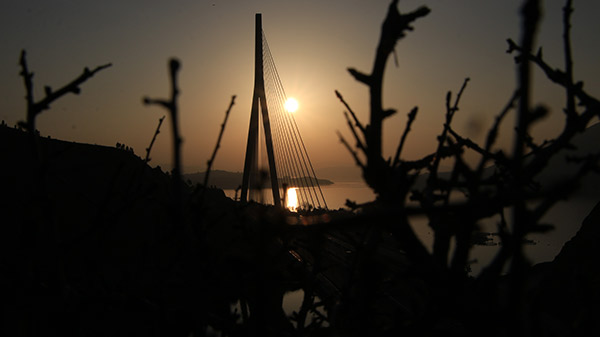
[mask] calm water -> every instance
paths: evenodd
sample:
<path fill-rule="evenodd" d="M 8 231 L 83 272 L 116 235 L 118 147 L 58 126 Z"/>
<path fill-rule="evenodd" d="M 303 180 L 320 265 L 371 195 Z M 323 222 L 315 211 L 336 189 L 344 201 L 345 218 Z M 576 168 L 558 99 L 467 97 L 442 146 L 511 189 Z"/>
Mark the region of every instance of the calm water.
<path fill-rule="evenodd" d="M 534 241 L 536 245 L 526 245 L 525 251 L 532 262 L 537 263 L 552 260 L 560 251 L 565 242 L 575 235 L 580 227 L 582 222 L 599 200 L 592 198 L 574 198 L 560 202 L 545 215 L 541 222 L 555 225 L 556 229 L 548 234 L 532 235 L 528 238 Z M 374 200 L 375 196 L 371 190 L 362 182 L 337 182 L 332 185 L 321 187 L 329 209 L 343 208 L 347 198 L 359 204 Z M 471 252 L 471 259 L 479 261 L 472 265 L 473 273 L 478 274 L 481 268 L 489 263 L 497 251 L 498 246 L 475 246 Z M 423 217 L 412 218 L 411 224 L 418 237 L 431 249 L 433 240 L 431 231 L 427 224 L 427 219 Z M 495 232 L 498 219 L 488 219 L 480 229 L 485 232 Z M 235 194 L 235 190 L 225 190 L 226 195 L 233 198 Z M 507 218 L 511 212 L 506 212 Z"/>
<path fill-rule="evenodd" d="M 322 191 L 329 209 L 337 209 L 345 207 L 346 198 L 358 203 L 362 203 L 374 200 L 375 196 L 371 189 L 361 182 L 337 182 L 332 185 L 322 186 Z M 234 198 L 235 194 L 235 190 L 224 190 L 225 194 L 230 198 Z M 263 197 L 267 200 L 272 200 L 269 195 L 270 190 L 263 193 Z"/>

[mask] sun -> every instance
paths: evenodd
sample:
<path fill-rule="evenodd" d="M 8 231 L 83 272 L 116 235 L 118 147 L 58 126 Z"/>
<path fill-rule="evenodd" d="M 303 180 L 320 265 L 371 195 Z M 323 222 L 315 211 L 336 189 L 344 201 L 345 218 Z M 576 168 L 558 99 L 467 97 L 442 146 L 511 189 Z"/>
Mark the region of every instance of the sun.
<path fill-rule="evenodd" d="M 284 105 L 286 111 L 293 113 L 297 111 L 299 106 L 298 101 L 294 98 L 291 97 L 287 99 Z"/>

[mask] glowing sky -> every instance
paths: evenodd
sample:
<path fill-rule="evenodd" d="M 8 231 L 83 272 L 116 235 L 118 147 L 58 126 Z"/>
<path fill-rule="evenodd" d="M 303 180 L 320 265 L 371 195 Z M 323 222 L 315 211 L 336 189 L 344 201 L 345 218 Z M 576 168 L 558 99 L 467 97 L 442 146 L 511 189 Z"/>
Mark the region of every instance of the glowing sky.
<path fill-rule="evenodd" d="M 254 14 L 263 13 L 263 27 L 287 94 L 296 98 L 301 106 L 295 115 L 315 168 L 352 165 L 351 158 L 336 138 L 336 129 L 349 136 L 342 113 L 344 109 L 333 93 L 339 89 L 366 124 L 368 116 L 367 89 L 347 75 L 347 66 L 370 72 L 381 23 L 387 10 L 389 0 L 263 0 L 157 1 L 3 0 L 0 4 L 0 85 L 0 118 L 12 125 L 25 117 L 24 89 L 19 75 L 18 59 L 21 48 L 27 49 L 30 69 L 35 73 L 36 96 L 41 99 L 44 84 L 57 88 L 78 75 L 85 66 L 93 67 L 112 61 L 113 67 L 101 72 L 82 86 L 82 95 L 64 97 L 38 118 L 38 127 L 42 134 L 62 139 L 112 146 L 118 142 L 131 146 L 142 157 L 163 111 L 155 107 L 144 107 L 141 103 L 142 96 L 163 97 L 168 96 L 167 60 L 174 55 L 182 61 L 180 103 L 185 171 L 203 170 L 212 150 L 231 95 L 238 95 L 214 168 L 241 171 L 246 142 L 253 82 Z M 385 86 L 384 106 L 397 108 L 400 112 L 386 123 L 384 147 L 386 155 L 393 155 L 409 110 L 418 104 L 420 111 L 406 146 L 406 155 L 412 158 L 434 151 L 435 135 L 442 129 L 445 95 L 448 90 L 457 91 L 465 77 L 471 78 L 454 125 L 459 132 L 479 140 L 514 89 L 514 64 L 512 56 L 505 54 L 507 37 L 519 41 L 519 1 L 443 0 L 401 0 L 399 8 L 404 12 L 426 4 L 433 10 L 431 14 L 415 23 L 415 30 L 397 46 L 399 68 L 390 59 Z M 576 79 L 583 80 L 589 93 L 600 97 L 600 20 L 600 0 L 575 1 L 573 36 Z M 564 1 L 546 1 L 544 20 L 537 40 L 550 64 L 562 68 L 561 11 Z M 543 81 L 536 85 L 535 99 L 550 106 L 554 117 L 536 129 L 538 137 L 548 137 L 558 129 L 564 93 Z M 171 158 L 171 139 L 166 126 L 155 144 L 151 164 L 169 165 Z M 509 133 L 512 126 L 507 124 L 504 129 Z"/>

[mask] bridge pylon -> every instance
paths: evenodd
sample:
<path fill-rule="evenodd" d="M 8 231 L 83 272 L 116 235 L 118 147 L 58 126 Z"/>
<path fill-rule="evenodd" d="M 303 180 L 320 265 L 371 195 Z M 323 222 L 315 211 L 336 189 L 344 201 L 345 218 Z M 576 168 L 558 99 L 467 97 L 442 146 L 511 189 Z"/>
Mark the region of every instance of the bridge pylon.
<path fill-rule="evenodd" d="M 241 192 L 240 200 L 247 203 L 251 182 L 260 182 L 258 188 L 263 183 L 262 178 L 257 176 L 259 175 L 258 168 L 259 108 L 261 112 L 269 169 L 269 173 L 274 206 L 281 206 L 281 199 L 277 171 L 275 164 L 275 158 L 273 148 L 273 140 L 272 136 L 268 109 L 265 92 L 263 51 L 262 15 L 257 13 L 255 19 L 255 77 L 250 120 Z"/>

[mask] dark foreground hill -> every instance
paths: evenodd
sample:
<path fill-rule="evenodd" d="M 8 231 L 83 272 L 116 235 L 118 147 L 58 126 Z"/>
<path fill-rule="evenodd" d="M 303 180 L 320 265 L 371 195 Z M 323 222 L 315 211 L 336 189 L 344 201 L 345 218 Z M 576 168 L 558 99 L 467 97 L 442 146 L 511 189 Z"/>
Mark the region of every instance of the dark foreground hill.
<path fill-rule="evenodd" d="M 205 282 L 221 284 L 207 280 L 220 279 L 227 273 L 221 268 L 208 266 L 224 260 L 218 256 L 231 255 L 231 250 L 213 251 L 199 241 L 198 234 L 204 227 L 216 226 L 226 234 L 203 235 L 213 244 L 243 249 L 231 227 L 238 213 L 220 190 L 206 190 L 204 207 L 189 201 L 195 212 L 185 212 L 183 222 L 175 220 L 170 176 L 159 169 L 153 169 L 132 153 L 121 149 L 42 138 L 39 143 L 40 163 L 34 155 L 26 133 L 7 127 L 0 127 L 1 180 L 0 229 L 0 294 L 3 316 L 0 326 L 0 336 L 189 336 L 191 311 L 221 310 L 229 306 L 230 292 L 224 282 L 222 287 L 207 286 Z M 203 212 L 203 219 L 210 222 L 210 226 L 197 220 L 194 227 L 189 225 L 196 214 Z M 189 188 L 185 188 L 185 199 L 190 200 L 193 196 Z M 211 315 L 226 319 L 212 311 Z"/>
<path fill-rule="evenodd" d="M 515 281 L 511 274 L 503 276 L 498 283 L 476 283 L 468 278 L 458 292 L 451 292 L 449 285 L 419 263 L 412 262 L 397 239 L 378 224 L 391 221 L 384 214 L 337 214 L 333 212 L 300 216 L 273 207 L 235 203 L 219 190 L 184 187 L 184 200 L 179 221 L 174 215 L 178 208 L 172 204 L 171 177 L 158 169 L 152 169 L 130 152 L 115 148 L 40 138 L 39 149 L 41 162 L 34 155 L 25 133 L 2 126 L 0 134 L 2 201 L 0 208 L 0 296 L 3 315 L 0 336 L 204 336 L 215 330 L 231 336 L 330 336 L 353 335 L 352 326 L 367 329 L 375 335 L 454 336 L 504 335 L 501 307 L 511 302 L 504 294 Z M 579 231 L 554 261 L 529 268 L 518 279 L 525 284 L 520 317 L 538 336 L 584 336 L 589 331 L 598 332 L 599 267 L 595 260 L 600 234 L 600 206 L 596 206 Z M 284 293 L 299 289 L 308 293 L 308 305 L 290 318 L 281 310 Z M 300 318 L 312 316 L 315 324 L 305 326 L 301 332 L 294 326 Z"/>
<path fill-rule="evenodd" d="M 293 328 L 283 311 L 281 301 L 285 292 L 299 288 L 299 283 L 306 279 L 305 271 L 282 244 L 281 225 L 298 218 L 282 209 L 252 203 L 241 205 L 226 197 L 222 190 L 183 186 L 183 205 L 173 205 L 172 177 L 159 169 L 149 167 L 142 159 L 123 149 L 41 138 L 35 151 L 26 132 L 2 126 L 0 130 L 1 179 L 0 228 L 0 295 L 3 318 L 0 322 L 0 336 L 204 336 L 209 328 L 236 336 L 267 335 L 256 331 L 277 331 L 276 335 L 287 335 Z M 240 300 L 251 314 L 240 323 L 240 312 L 231 310 Z"/>

